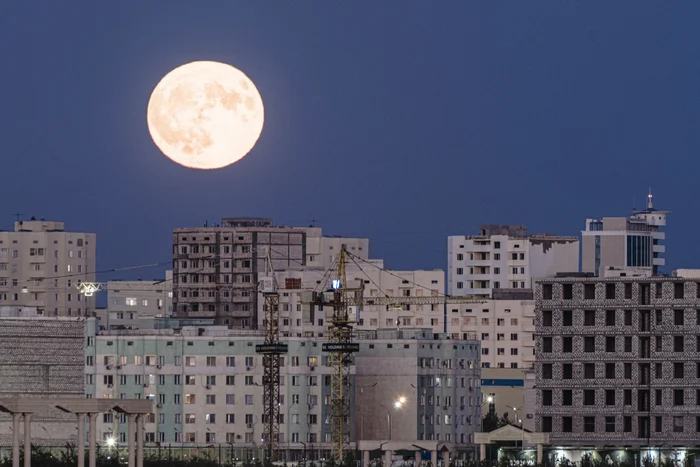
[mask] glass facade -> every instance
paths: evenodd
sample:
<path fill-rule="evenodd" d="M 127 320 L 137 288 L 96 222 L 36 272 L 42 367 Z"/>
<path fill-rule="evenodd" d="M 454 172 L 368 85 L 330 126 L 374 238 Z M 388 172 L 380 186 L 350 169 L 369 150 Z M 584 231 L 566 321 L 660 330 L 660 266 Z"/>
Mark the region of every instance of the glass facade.
<path fill-rule="evenodd" d="M 631 235 L 627 235 L 627 252 L 626 256 L 627 266 L 634 267 L 650 267 L 652 260 L 652 244 L 651 237 L 647 236 Z"/>

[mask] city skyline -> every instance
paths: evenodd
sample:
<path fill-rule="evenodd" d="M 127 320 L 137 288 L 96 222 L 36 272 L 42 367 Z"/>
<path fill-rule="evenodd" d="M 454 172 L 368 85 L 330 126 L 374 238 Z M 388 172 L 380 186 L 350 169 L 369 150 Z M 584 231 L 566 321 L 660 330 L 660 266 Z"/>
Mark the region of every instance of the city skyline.
<path fill-rule="evenodd" d="M 699 33 L 692 21 L 700 6 L 693 2 L 677 3 L 672 10 L 648 2 L 607 5 L 603 15 L 595 5 L 545 4 L 511 5 L 508 9 L 474 3 L 379 5 L 371 9 L 340 4 L 222 5 L 217 14 L 187 2 L 170 2 L 167 12 L 156 6 L 135 10 L 129 5 L 46 5 L 39 14 L 27 2 L 8 5 L 1 31 L 7 61 L 23 73 L 7 73 L 0 80 L 10 92 L 1 118 L 12 174 L 0 187 L 0 196 L 9 201 L 0 217 L 0 227 L 8 228 L 15 212 L 63 221 L 77 231 L 96 232 L 101 244 L 98 263 L 112 268 L 170 256 L 166 239 L 175 227 L 199 226 L 226 216 L 266 216 L 283 225 L 308 225 L 315 219 L 330 233 L 374 238 L 374 254 L 400 270 L 444 265 L 445 237 L 476 231 L 479 223 L 529 223 L 530 230 L 573 235 L 583 229 L 583 218 L 622 215 L 641 205 L 648 186 L 654 186 L 659 208 L 672 210 L 668 262 L 678 267 L 700 263 L 700 255 L 690 247 L 697 226 L 685 187 L 691 185 L 700 143 L 695 139 L 698 65 L 689 58 Z M 146 126 L 146 106 L 150 93 L 162 75 L 185 62 L 216 59 L 244 69 L 259 87 L 266 104 L 266 126 L 253 152 L 231 167 L 205 174 L 170 164 L 152 144 Z"/>

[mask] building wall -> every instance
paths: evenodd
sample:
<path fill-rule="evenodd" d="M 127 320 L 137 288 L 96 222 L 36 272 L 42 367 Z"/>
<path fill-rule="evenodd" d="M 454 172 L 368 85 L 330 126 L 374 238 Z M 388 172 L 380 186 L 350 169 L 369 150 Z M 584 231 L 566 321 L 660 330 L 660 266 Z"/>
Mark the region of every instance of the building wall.
<path fill-rule="evenodd" d="M 155 414 L 145 425 L 147 445 L 157 442 L 182 443 L 184 447 L 211 443 L 224 444 L 230 442 L 236 447 L 260 448 L 263 431 L 262 418 L 263 410 L 262 357 L 255 353 L 255 345 L 263 342 L 263 335 L 254 331 L 233 331 L 224 326 L 184 327 L 180 330 L 141 330 L 101 332 L 97 337 L 95 365 L 85 367 L 86 377 L 94 383 L 88 389 L 94 397 L 121 398 L 151 398 L 156 405 Z M 301 453 L 304 443 L 317 445 L 315 449 L 329 449 L 331 424 L 324 423 L 329 415 L 330 371 L 319 340 L 288 338 L 289 352 L 284 358 L 280 404 L 284 423 L 280 424 L 281 446 Z M 98 427 L 99 438 L 114 437 L 118 443 L 125 444 L 127 425 L 117 416 L 108 414 L 101 418 Z"/>
<path fill-rule="evenodd" d="M 537 410 L 537 431 L 550 431 L 552 445 L 588 445 L 600 443 L 624 445 L 695 445 L 700 427 L 700 409 L 697 388 L 700 383 L 697 362 L 700 357 L 699 325 L 700 287 L 697 282 L 678 278 L 604 279 L 561 278 L 539 281 L 536 288 Z M 563 405 L 564 391 L 572 391 L 572 407 Z M 564 431 L 564 416 L 573 418 L 571 432 Z M 572 351 L 564 350 L 564 338 L 572 337 Z M 564 379 L 565 365 L 571 365 L 572 379 Z M 585 431 L 585 417 L 591 417 L 593 431 Z M 546 405 L 544 391 L 552 391 L 552 404 Z M 572 314 L 571 326 L 564 324 L 565 311 Z M 651 430 L 648 434 L 643 426 L 651 417 Z M 586 391 L 592 391 L 593 400 L 585 401 Z M 630 431 L 624 429 L 625 419 L 629 420 Z M 586 376 L 587 365 L 595 372 Z M 684 374 L 675 374 L 677 364 Z M 683 398 L 676 402 L 676 390 Z M 586 349 L 587 337 L 592 346 Z M 613 373 L 607 374 L 608 363 Z M 660 430 L 656 430 L 657 416 Z M 609 416 L 611 425 L 606 428 Z M 675 348 L 680 337 L 680 346 Z"/>
<path fill-rule="evenodd" d="M 107 283 L 108 305 L 106 320 L 100 324 L 109 328 L 124 326 L 129 327 L 138 326 L 138 320 L 140 316 L 166 317 L 172 315 L 172 271 L 167 271 L 165 280 L 145 281 L 111 281 Z"/>
<path fill-rule="evenodd" d="M 447 287 L 448 295 L 469 295 L 491 297 L 494 289 L 531 288 L 533 279 L 552 276 L 559 272 L 577 271 L 579 262 L 579 243 L 577 237 L 563 237 L 545 234 L 526 235 L 525 226 L 482 226 L 481 235 L 448 237 L 448 270 Z"/>
<path fill-rule="evenodd" d="M 81 282 L 95 281 L 95 261 L 96 235 L 88 233 L 65 232 L 63 222 L 41 221 L 32 220 L 15 222 L 14 232 L 0 232 L 0 305 L 35 307 L 39 313 L 48 316 L 91 316 L 94 312 L 94 297 L 83 297 L 75 286 Z"/>
<path fill-rule="evenodd" d="M 342 244 L 348 244 L 348 251 L 365 259 L 368 252 L 368 239 L 324 238 L 320 228 L 294 228 L 273 226 L 270 219 L 223 219 L 222 226 L 175 229 L 173 236 L 173 288 L 173 305 L 175 314 L 182 318 L 215 318 L 218 324 L 224 324 L 238 328 L 256 328 L 259 322 L 257 312 L 260 307 L 255 291 L 260 275 L 265 274 L 265 259 L 269 250 L 274 270 L 300 269 L 307 266 L 307 260 L 312 261 L 308 266 L 326 269 L 332 264 Z"/>
<path fill-rule="evenodd" d="M 439 440 L 456 443 L 459 450 L 466 451 L 473 441 L 473 433 L 480 428 L 479 408 L 481 398 L 479 388 L 480 377 L 478 342 L 446 339 L 445 334 L 437 335 L 428 330 L 360 332 L 361 348 L 355 359 L 356 367 L 356 395 L 355 431 L 363 440 L 388 440 L 389 422 L 387 414 L 391 414 L 391 440 Z M 398 409 L 393 405 L 404 397 L 406 402 Z"/>
<path fill-rule="evenodd" d="M 33 398 L 76 397 L 84 397 L 85 391 L 84 371 L 86 360 L 86 338 L 89 333 L 88 325 L 94 329 L 94 320 L 90 319 L 88 324 L 84 318 L 39 318 L 0 318 L 0 398 L 18 396 Z M 47 412 L 35 414 L 33 420 L 35 425 L 40 424 L 42 428 L 34 430 L 33 443 L 39 445 L 64 445 L 66 441 L 75 440 L 75 415 L 62 412 L 56 409 Z M 11 415 L 0 412 L 0 446 L 12 445 Z"/>

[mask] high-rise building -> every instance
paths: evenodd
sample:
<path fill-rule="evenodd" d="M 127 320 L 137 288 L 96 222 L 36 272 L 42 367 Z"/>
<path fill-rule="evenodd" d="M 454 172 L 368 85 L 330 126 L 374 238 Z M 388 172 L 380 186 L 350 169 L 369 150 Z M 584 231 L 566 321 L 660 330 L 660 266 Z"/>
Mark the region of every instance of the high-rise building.
<path fill-rule="evenodd" d="M 666 219 L 669 212 L 653 209 L 652 196 L 650 191 L 646 209 L 634 213 L 628 217 L 593 219 L 586 219 L 586 227 L 582 234 L 582 270 L 604 278 L 609 270 L 626 270 L 633 274 L 659 275 L 659 267 L 665 266 L 664 254 L 665 250 L 665 233 L 660 229 L 666 225 Z"/>
<path fill-rule="evenodd" d="M 265 259 L 269 252 L 274 269 L 278 271 L 303 267 L 326 268 L 331 265 L 342 244 L 347 245 L 348 250 L 360 257 L 367 258 L 369 239 L 357 238 L 324 237 L 320 228 L 311 227 L 305 228 L 273 226 L 271 219 L 257 218 L 224 218 L 220 226 L 175 229 L 173 236 L 173 304 L 174 314 L 179 317 L 214 318 L 217 323 L 242 328 L 256 328 L 258 323 L 257 312 L 259 305 L 256 290 L 259 277 L 265 270 Z"/>
<path fill-rule="evenodd" d="M 448 236 L 448 295 L 469 295 L 491 297 L 494 289 L 530 289 L 534 279 L 553 276 L 560 272 L 579 271 L 579 241 L 577 237 L 567 237 L 548 234 L 527 234 L 526 225 L 492 225 L 481 225 L 480 235 L 456 236 Z"/>
<path fill-rule="evenodd" d="M 663 446 L 695 446 L 700 432 L 700 337 L 700 284 L 696 278 L 599 278 L 578 276 L 544 279 L 536 283 L 536 421 L 537 431 L 548 432 L 552 445 L 579 451 L 587 446 L 629 447 L 629 454 Z"/>
<path fill-rule="evenodd" d="M 96 235 L 91 233 L 66 232 L 63 222 L 39 220 L 33 218 L 28 221 L 17 221 L 14 225 L 14 231 L 0 232 L 0 306 L 28 307 L 36 308 L 38 314 L 45 316 L 92 316 L 95 308 L 94 297 L 84 297 L 75 286 L 82 282 L 94 282 L 96 261 Z"/>

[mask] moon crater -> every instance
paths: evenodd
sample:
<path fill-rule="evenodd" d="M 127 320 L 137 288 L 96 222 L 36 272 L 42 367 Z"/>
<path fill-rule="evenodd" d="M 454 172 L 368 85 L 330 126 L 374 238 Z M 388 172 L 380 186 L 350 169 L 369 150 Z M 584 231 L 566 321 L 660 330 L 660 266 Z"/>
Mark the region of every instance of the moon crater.
<path fill-rule="evenodd" d="M 186 167 L 201 169 L 215 169 L 227 166 L 241 159 L 254 147 L 262 131 L 264 120 L 264 109 L 262 99 L 253 82 L 241 71 L 229 65 L 216 62 L 192 62 L 169 72 L 156 86 L 149 101 L 147 115 L 148 128 L 154 143 L 168 158 Z"/>

